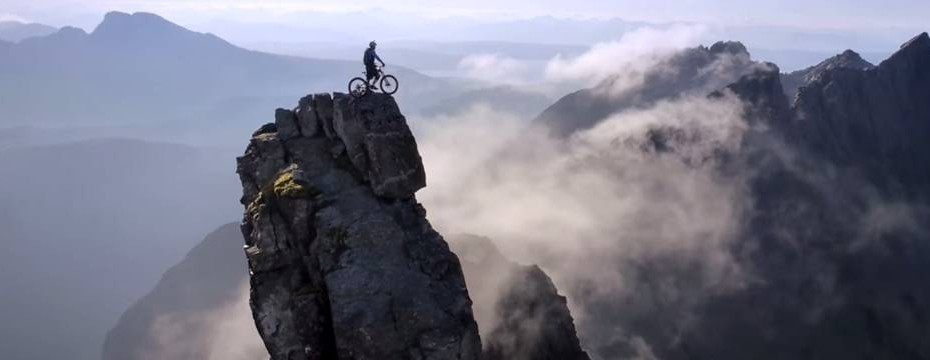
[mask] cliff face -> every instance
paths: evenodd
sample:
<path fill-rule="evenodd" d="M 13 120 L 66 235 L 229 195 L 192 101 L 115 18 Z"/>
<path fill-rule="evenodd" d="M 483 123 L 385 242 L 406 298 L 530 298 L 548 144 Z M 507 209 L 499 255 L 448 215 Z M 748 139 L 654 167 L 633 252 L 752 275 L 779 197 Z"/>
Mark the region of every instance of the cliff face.
<path fill-rule="evenodd" d="M 860 168 L 872 181 L 893 192 L 911 197 L 918 196 L 926 200 L 927 182 L 930 178 L 930 142 L 926 141 L 925 134 L 930 133 L 930 36 L 924 33 L 905 43 L 895 54 L 876 67 L 865 70 L 834 68 L 824 72 L 815 80 L 799 91 L 795 106 L 796 117 L 785 130 L 791 140 L 841 166 Z"/>
<path fill-rule="evenodd" d="M 278 109 L 275 123 L 261 127 L 254 135 L 244 155 L 238 159 L 238 170 L 243 186 L 242 204 L 247 207 L 242 226 L 251 276 L 251 306 L 258 331 L 273 359 L 477 359 L 480 355 L 480 342 L 459 260 L 425 218 L 425 210 L 417 203 L 413 193 L 425 185 L 425 176 L 414 139 L 392 97 L 375 94 L 359 99 L 326 94 L 305 97 L 295 111 Z"/>

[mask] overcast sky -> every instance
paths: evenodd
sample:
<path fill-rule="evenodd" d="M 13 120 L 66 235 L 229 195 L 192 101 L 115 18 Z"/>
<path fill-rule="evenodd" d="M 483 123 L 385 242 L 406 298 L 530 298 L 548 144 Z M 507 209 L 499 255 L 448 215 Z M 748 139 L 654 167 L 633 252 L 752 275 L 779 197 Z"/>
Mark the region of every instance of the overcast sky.
<path fill-rule="evenodd" d="M 636 0 L 469 0 L 465 1 L 403 0 L 384 1 L 374 0 L 292 0 L 276 1 L 252 0 L 0 0 L 0 16 L 63 25 L 63 22 L 88 22 L 90 17 L 111 10 L 134 11 L 150 11 L 188 21 L 206 21 L 222 18 L 240 20 L 273 21 L 284 13 L 299 11 L 345 12 L 383 8 L 398 12 L 407 12 L 430 16 L 476 16 L 498 18 L 550 15 L 560 17 L 582 16 L 589 17 L 612 17 L 653 22 L 691 21 L 721 25 L 779 25 L 824 28 L 926 27 L 930 12 L 930 0 L 773 0 L 761 1 L 739 0 Z"/>

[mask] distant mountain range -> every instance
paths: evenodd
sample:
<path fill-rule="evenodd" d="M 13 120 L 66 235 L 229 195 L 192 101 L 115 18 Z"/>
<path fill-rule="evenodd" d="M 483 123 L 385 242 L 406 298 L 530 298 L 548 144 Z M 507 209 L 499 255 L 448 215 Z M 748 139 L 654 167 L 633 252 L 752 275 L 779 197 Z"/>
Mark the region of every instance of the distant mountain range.
<path fill-rule="evenodd" d="M 100 125 L 128 127 L 150 136 L 160 134 L 176 138 L 181 134 L 204 135 L 200 139 L 247 134 L 254 124 L 270 118 L 266 109 L 290 105 L 285 99 L 293 99 L 310 92 L 346 89 L 348 80 L 362 71 L 361 62 L 320 60 L 274 55 L 242 49 L 210 34 L 192 32 L 153 14 L 143 13 L 130 14 L 111 12 L 90 34 L 76 28 L 67 27 L 47 36 L 30 38 L 0 48 L 0 127 L 19 125 L 73 126 Z M 443 83 L 403 68 L 393 66 L 390 70 L 402 80 L 402 90 L 397 96 L 410 106 L 425 103 L 436 96 Z"/>
<path fill-rule="evenodd" d="M 49 35 L 57 31 L 55 27 L 48 26 L 43 24 L 33 23 L 25 23 L 14 21 L 0 21 L 0 41 L 13 42 L 18 42 L 24 39 Z"/>

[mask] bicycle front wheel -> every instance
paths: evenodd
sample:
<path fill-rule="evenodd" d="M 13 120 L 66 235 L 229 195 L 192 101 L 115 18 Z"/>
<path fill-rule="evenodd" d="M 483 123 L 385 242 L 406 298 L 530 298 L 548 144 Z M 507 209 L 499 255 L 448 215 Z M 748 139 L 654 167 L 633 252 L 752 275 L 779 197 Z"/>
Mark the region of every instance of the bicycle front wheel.
<path fill-rule="evenodd" d="M 363 96 L 367 94 L 369 90 L 369 86 L 367 81 L 359 76 L 355 78 L 351 79 L 348 86 L 348 90 L 351 95 L 355 97 L 359 97 Z"/>
<path fill-rule="evenodd" d="M 381 89 L 383 93 L 390 95 L 394 94 L 398 89 L 398 82 L 396 78 L 392 75 L 384 75 L 380 82 Z"/>

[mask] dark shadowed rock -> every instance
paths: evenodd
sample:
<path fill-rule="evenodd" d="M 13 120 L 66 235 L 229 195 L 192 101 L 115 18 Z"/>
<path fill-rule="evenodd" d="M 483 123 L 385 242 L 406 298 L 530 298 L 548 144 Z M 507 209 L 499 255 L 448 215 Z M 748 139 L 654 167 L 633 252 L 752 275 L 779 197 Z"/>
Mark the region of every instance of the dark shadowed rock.
<path fill-rule="evenodd" d="M 386 101 L 358 101 L 348 96 L 338 94 L 334 98 L 333 129 L 344 145 L 350 160 L 362 176 L 369 181 L 375 194 L 379 196 L 395 198 L 407 198 L 426 185 L 425 174 L 415 140 L 406 124 L 406 120 L 391 97 Z"/>
<path fill-rule="evenodd" d="M 276 132 L 256 135 L 238 162 L 246 209 L 242 227 L 246 240 L 246 253 L 251 271 L 251 305 L 258 331 L 273 359 L 478 359 L 481 347 L 460 263 L 440 235 L 432 229 L 413 193 L 424 185 L 423 169 L 413 138 L 392 97 L 375 94 L 356 100 L 337 93 L 331 107 L 327 97 L 320 97 L 320 108 L 314 108 L 319 119 L 333 119 L 336 139 L 320 135 L 282 140 Z"/>
<path fill-rule="evenodd" d="M 308 137 L 314 137 L 317 133 L 321 131 L 321 122 L 312 105 L 313 103 L 313 95 L 308 95 L 299 99 L 298 106 L 295 110 L 298 126 L 302 135 Z"/>
<path fill-rule="evenodd" d="M 280 108 L 276 110 L 275 117 L 275 125 L 278 138 L 286 140 L 300 136 L 301 132 L 298 126 L 297 117 L 293 111 Z"/>
<path fill-rule="evenodd" d="M 567 292 L 582 313 L 579 328 L 591 353 L 600 358 L 725 359 L 930 359 L 930 347 L 921 337 L 930 331 L 930 290 L 923 285 L 930 274 L 930 205 L 930 142 L 925 141 L 930 129 L 930 37 L 923 33 L 902 46 L 899 51 L 874 68 L 850 51 L 814 67 L 791 107 L 783 91 L 776 66 L 761 64 L 710 95 L 714 97 L 729 92 L 744 102 L 747 127 L 738 148 L 729 148 L 712 172 L 728 181 L 742 181 L 746 187 L 745 200 L 753 205 L 737 215 L 741 225 L 725 252 L 752 275 L 752 280 L 731 291 L 716 293 L 690 289 L 691 273 L 682 258 L 637 258 L 631 266 L 602 270 L 642 274 L 642 278 L 631 282 L 637 290 L 600 297 L 585 296 L 593 292 L 570 281 L 585 282 L 584 276 L 568 280 Z M 581 122 L 573 131 L 586 128 L 589 113 L 606 117 L 604 109 L 627 104 L 607 102 L 608 98 L 570 96 L 565 98 L 576 108 L 562 119 Z M 676 136 L 673 130 L 662 136 Z"/>
<path fill-rule="evenodd" d="M 818 78 L 825 72 L 837 68 L 843 68 L 857 70 L 867 70 L 873 68 L 874 65 L 865 60 L 857 53 L 851 50 L 847 50 L 842 53 L 826 60 L 814 66 L 786 74 L 782 74 L 782 82 L 784 86 L 784 92 L 789 99 L 793 101 L 797 95 L 798 89 L 809 84 Z"/>
<path fill-rule="evenodd" d="M 799 90 L 795 106 L 796 117 L 785 130 L 794 141 L 815 153 L 845 167 L 854 166 L 863 170 L 871 180 L 890 191 L 916 197 L 915 189 L 926 189 L 930 179 L 930 144 L 925 137 L 930 131 L 930 37 L 923 33 L 903 45 L 900 50 L 874 68 L 862 70 L 837 67 L 825 71 L 812 82 Z"/>
<path fill-rule="evenodd" d="M 734 83 L 727 86 L 728 90 L 732 91 L 744 104 L 746 112 L 744 118 L 750 123 L 761 122 L 769 123 L 784 122 L 790 115 L 788 100 L 784 94 L 778 67 L 774 64 L 765 63 L 760 68 L 742 77 Z M 717 92 L 711 96 L 721 94 Z"/>
<path fill-rule="evenodd" d="M 475 313 L 481 328 L 484 347 L 483 360 L 589 360 L 587 353 L 581 348 L 565 296 L 560 295 L 549 277 L 537 265 L 523 266 L 506 259 L 489 239 L 470 235 L 457 235 L 449 242 L 461 259 L 470 291 L 475 299 Z"/>
<path fill-rule="evenodd" d="M 733 41 L 719 41 L 710 47 L 709 51 L 714 54 L 726 54 L 737 55 L 748 54 L 748 50 L 741 42 Z"/>

